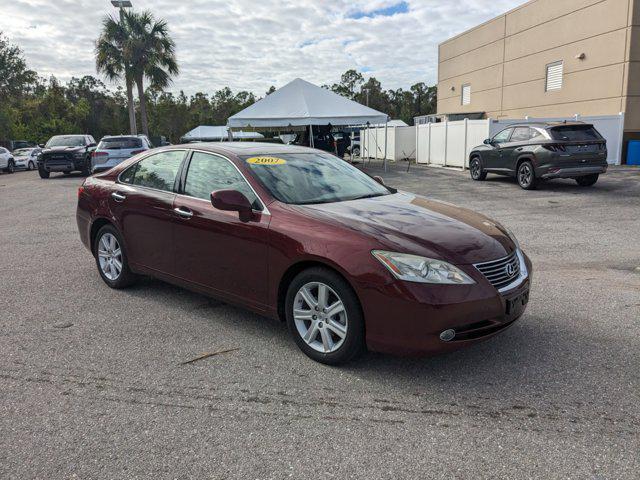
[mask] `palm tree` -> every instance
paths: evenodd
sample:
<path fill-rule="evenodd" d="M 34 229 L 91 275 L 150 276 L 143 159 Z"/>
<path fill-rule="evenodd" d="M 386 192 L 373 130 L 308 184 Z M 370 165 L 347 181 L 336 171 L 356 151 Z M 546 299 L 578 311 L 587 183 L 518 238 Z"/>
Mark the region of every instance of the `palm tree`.
<path fill-rule="evenodd" d="M 123 20 L 124 16 L 122 14 L 119 21 L 111 16 L 105 16 L 102 23 L 103 26 L 102 31 L 96 43 L 95 53 L 96 55 L 96 68 L 99 73 L 103 73 L 109 80 L 114 81 L 124 78 L 126 86 L 130 129 L 130 134 L 135 135 L 137 131 L 135 108 L 133 96 L 133 85 L 135 80 L 132 67 L 131 50 L 128 45 L 130 37 L 126 24 Z"/>
<path fill-rule="evenodd" d="M 131 54 L 133 79 L 137 85 L 140 108 L 141 125 L 144 134 L 148 136 L 148 123 L 144 83 L 145 79 L 149 81 L 150 85 L 155 88 L 161 90 L 170 84 L 172 75 L 178 74 L 178 67 L 175 52 L 175 44 L 169 35 L 167 23 L 163 20 L 156 20 L 148 10 L 142 13 L 127 12 L 124 17 L 130 36 L 128 44 Z"/>

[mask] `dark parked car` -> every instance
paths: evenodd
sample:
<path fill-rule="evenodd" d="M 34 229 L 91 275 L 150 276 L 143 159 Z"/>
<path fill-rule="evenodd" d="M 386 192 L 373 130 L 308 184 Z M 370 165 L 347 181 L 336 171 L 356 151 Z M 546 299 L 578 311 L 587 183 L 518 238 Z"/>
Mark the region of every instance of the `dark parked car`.
<path fill-rule="evenodd" d="M 99 274 L 108 286 L 119 289 L 130 285 L 139 274 L 145 274 L 252 309 L 261 314 L 286 321 L 295 340 L 304 353 L 317 361 L 333 364 L 348 361 L 364 349 L 402 354 L 420 354 L 450 351 L 484 340 L 508 328 L 522 315 L 529 297 L 531 264 L 508 229 L 480 214 L 413 194 L 396 191 L 331 154 L 308 148 L 260 143 L 229 143 L 173 146 L 152 150 L 86 179 L 78 193 L 77 221 L 81 240 L 94 256 Z"/>
<path fill-rule="evenodd" d="M 50 177 L 50 173 L 55 172 L 61 172 L 66 174 L 76 171 L 80 171 L 84 175 L 89 175 L 91 172 L 91 156 L 97 144 L 91 135 L 61 135 L 53 137 L 47 142 L 38 159 L 38 168 L 40 177 L 46 179 Z"/>
<path fill-rule="evenodd" d="M 11 152 L 17 149 L 30 148 L 35 148 L 39 146 L 34 142 L 29 141 L 25 140 L 7 140 L 5 141 L 0 141 L 0 146 L 5 148 Z"/>
<path fill-rule="evenodd" d="M 471 151 L 469 159 L 470 172 L 472 180 L 484 180 L 488 172 L 516 177 L 520 186 L 525 189 L 534 189 L 539 181 L 557 178 L 573 178 L 580 186 L 591 186 L 596 183 L 600 174 L 605 173 L 608 167 L 606 141 L 592 125 L 579 122 L 545 123 L 512 125 L 499 132 L 491 139 L 485 140 L 484 145 L 476 147 Z"/>
<path fill-rule="evenodd" d="M 334 135 L 329 129 L 318 128 L 320 129 L 314 129 L 314 137 L 313 148 L 332 153 L 343 159 L 350 141 L 341 131 Z M 305 132 L 298 133 L 295 138 L 291 143 L 293 145 L 311 147 L 309 131 L 303 131 Z"/>

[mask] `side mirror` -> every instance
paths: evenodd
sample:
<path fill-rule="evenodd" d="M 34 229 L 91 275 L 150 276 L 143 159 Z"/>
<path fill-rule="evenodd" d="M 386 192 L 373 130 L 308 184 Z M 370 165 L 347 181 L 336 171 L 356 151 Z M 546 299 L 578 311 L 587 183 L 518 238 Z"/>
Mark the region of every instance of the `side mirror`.
<path fill-rule="evenodd" d="M 251 214 L 252 210 L 251 204 L 245 195 L 236 190 L 219 190 L 211 193 L 211 204 L 217 209 L 225 211 L 238 211 L 241 217 Z"/>
<path fill-rule="evenodd" d="M 492 140 L 490 139 L 485 139 L 483 143 L 487 145 L 490 145 L 492 142 Z"/>
<path fill-rule="evenodd" d="M 382 177 L 378 176 L 373 176 L 373 179 L 378 183 L 383 186 L 387 186 L 386 185 Z"/>

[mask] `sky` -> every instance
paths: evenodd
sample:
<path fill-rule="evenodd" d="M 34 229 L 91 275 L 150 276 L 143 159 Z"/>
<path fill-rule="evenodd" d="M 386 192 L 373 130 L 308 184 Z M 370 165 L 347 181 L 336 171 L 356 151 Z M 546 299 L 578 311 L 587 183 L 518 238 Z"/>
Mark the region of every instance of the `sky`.
<path fill-rule="evenodd" d="M 375 76 L 386 89 L 407 88 L 418 82 L 437 83 L 437 45 L 448 38 L 524 3 L 520 0 L 300 0 L 294 2 L 285 0 L 131 0 L 137 10 L 151 10 L 155 16 L 166 19 L 177 46 L 177 57 L 181 71 L 169 89 L 192 94 L 199 91 L 209 93 L 226 86 L 235 91 L 246 90 L 262 95 L 272 85 L 279 87 L 298 77 L 319 85 L 336 83 L 344 71 L 353 67 L 366 77 Z M 66 81 L 73 76 L 96 75 L 93 50 L 103 16 L 118 14 L 108 0 L 0 0 L 0 30 L 22 49 L 29 66 L 43 76 L 55 75 L 59 80 Z"/>

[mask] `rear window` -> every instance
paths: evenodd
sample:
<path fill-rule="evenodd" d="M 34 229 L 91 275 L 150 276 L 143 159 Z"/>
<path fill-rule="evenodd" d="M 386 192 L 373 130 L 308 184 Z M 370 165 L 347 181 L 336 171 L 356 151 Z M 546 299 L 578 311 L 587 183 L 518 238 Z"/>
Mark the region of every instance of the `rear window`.
<path fill-rule="evenodd" d="M 551 135 L 554 140 L 569 141 L 580 141 L 601 140 L 602 138 L 593 126 L 586 125 L 584 126 L 567 126 L 555 127 L 550 130 Z"/>
<path fill-rule="evenodd" d="M 110 138 L 102 139 L 99 145 L 98 144 L 98 149 L 111 150 L 129 149 L 142 148 L 142 140 L 134 137 L 128 138 Z"/>

